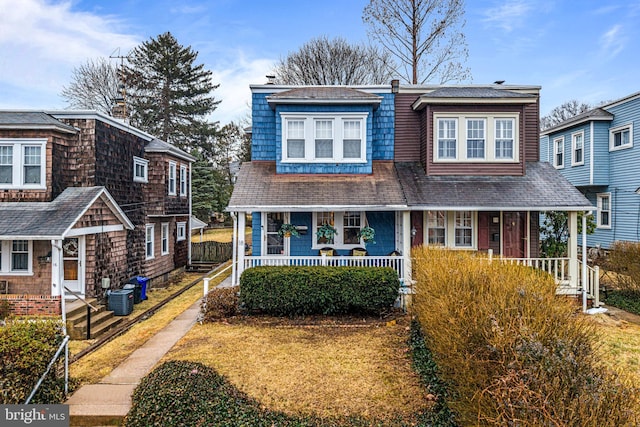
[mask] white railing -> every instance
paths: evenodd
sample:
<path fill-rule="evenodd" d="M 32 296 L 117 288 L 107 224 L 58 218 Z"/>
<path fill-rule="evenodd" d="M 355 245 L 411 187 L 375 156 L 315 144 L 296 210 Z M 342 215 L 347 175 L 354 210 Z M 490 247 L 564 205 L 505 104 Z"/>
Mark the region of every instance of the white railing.
<path fill-rule="evenodd" d="M 352 266 L 375 267 L 388 267 L 392 268 L 397 272 L 400 279 L 404 279 L 404 266 L 403 257 L 399 256 L 290 256 L 269 255 L 265 256 L 245 256 L 244 269 L 260 266 Z"/>
<path fill-rule="evenodd" d="M 586 266 L 587 282 L 587 286 L 586 290 L 589 297 L 593 299 L 593 307 L 600 307 L 599 294 L 599 281 L 600 271 L 599 266 L 592 267 L 588 265 Z M 580 280 L 580 283 L 582 283 L 582 261 L 579 260 L 578 263 L 579 268 L 578 268 Z"/>
<path fill-rule="evenodd" d="M 560 286 L 567 287 L 576 286 L 571 283 L 569 272 L 569 258 L 498 258 L 505 263 L 528 266 L 548 273 L 553 276 L 556 282 Z"/>

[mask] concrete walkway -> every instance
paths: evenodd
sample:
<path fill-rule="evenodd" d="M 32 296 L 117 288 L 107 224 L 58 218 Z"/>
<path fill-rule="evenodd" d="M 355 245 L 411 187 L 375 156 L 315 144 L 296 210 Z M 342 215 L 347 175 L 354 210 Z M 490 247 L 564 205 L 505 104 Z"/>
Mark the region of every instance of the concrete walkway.
<path fill-rule="evenodd" d="M 77 390 L 65 403 L 69 405 L 71 426 L 88 426 L 121 425 L 124 417 L 129 412 L 132 402 L 131 397 L 134 390 L 144 376 L 149 373 L 156 364 L 191 328 L 195 323 L 200 309 L 200 299 L 161 330 L 127 358 L 107 376 L 102 379 L 99 383 L 86 385 Z M 218 286 L 229 286 L 232 278 L 228 277 Z"/>

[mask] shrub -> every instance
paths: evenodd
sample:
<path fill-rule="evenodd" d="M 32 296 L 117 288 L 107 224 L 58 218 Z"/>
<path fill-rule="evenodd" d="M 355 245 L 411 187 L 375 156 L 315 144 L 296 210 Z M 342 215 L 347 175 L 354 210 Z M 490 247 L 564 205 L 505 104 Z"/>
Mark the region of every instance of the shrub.
<path fill-rule="evenodd" d="M 242 273 L 240 285 L 240 302 L 247 310 L 258 310 L 268 314 L 293 316 L 297 315 L 320 314 L 328 315 L 350 313 L 378 314 L 391 308 L 398 295 L 400 283 L 395 270 L 385 267 L 330 267 L 326 266 L 310 267 L 259 267 L 248 269 Z"/>
<path fill-rule="evenodd" d="M 61 321 L 51 319 L 13 319 L 7 321 L 6 327 L 0 327 L 0 386 L 3 404 L 20 404 L 24 403 L 51 360 L 63 339 Z M 56 372 L 62 362 L 60 357 L 30 403 L 61 403 L 64 398 L 64 379 L 57 377 Z"/>
<path fill-rule="evenodd" d="M 640 242 L 616 241 L 610 247 L 611 251 L 608 258 L 607 266 L 615 272 L 615 287 L 619 290 L 628 293 L 632 293 L 640 297 Z"/>
<path fill-rule="evenodd" d="M 238 297 L 239 287 L 235 286 L 236 287 L 225 287 L 227 288 L 216 287 L 209 292 L 202 301 L 201 308 L 202 317 L 204 322 L 210 322 L 221 319 L 234 316 L 238 314 Z"/>
<path fill-rule="evenodd" d="M 5 319 L 11 315 L 11 306 L 8 300 L 4 299 L 0 299 L 0 321 L 4 321 Z"/>
<path fill-rule="evenodd" d="M 548 274 L 527 267 L 508 265 L 464 253 L 437 249 L 420 248 L 414 251 L 416 287 L 414 310 L 423 328 L 429 346 L 443 379 L 451 388 L 452 393 L 447 402 L 461 425 L 517 425 L 610 426 L 633 425 L 638 421 L 634 412 L 638 404 L 635 390 L 603 365 L 594 346 L 597 337 L 593 325 L 577 314 L 569 302 L 555 296 L 556 285 Z"/>

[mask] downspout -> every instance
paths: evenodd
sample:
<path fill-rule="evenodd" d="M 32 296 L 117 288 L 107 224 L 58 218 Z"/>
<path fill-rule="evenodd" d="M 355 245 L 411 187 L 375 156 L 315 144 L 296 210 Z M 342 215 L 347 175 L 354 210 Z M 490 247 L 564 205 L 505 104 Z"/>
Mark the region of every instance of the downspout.
<path fill-rule="evenodd" d="M 232 284 L 234 287 L 237 283 L 236 279 L 237 275 L 237 216 L 236 212 L 230 212 L 233 220 L 232 243 Z"/>
<path fill-rule="evenodd" d="M 582 221 L 582 276 L 583 302 L 583 312 L 587 312 L 587 212 L 583 212 Z"/>

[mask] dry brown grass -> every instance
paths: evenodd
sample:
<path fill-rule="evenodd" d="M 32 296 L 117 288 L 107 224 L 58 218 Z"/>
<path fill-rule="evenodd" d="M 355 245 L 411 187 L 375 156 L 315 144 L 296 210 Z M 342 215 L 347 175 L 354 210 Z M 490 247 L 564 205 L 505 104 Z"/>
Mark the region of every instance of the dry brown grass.
<path fill-rule="evenodd" d="M 151 317 L 133 326 L 129 331 L 109 342 L 96 351 L 85 356 L 70 366 L 70 375 L 74 378 L 79 380 L 81 384 L 95 383 L 108 374 L 138 348 L 156 333 L 167 325 L 174 319 L 203 296 L 203 285 L 199 283 L 174 299 L 159 310 Z M 192 274 L 183 276 L 182 280 L 171 287 L 155 290 L 149 297 L 150 302 L 148 308 L 175 292 L 178 288 L 195 280 Z M 210 286 L 214 286 L 222 281 L 228 274 L 224 274 L 210 281 Z M 135 306 L 138 310 L 144 310 L 144 307 L 138 308 L 147 302 L 143 302 Z"/>
<path fill-rule="evenodd" d="M 412 369 L 408 347 L 408 319 L 402 316 L 398 321 L 388 323 L 377 320 L 355 320 L 317 319 L 311 322 L 299 322 L 269 318 L 237 318 L 233 321 L 197 325 L 166 355 L 165 360 L 185 360 L 201 362 L 215 369 L 240 389 L 270 409 L 292 414 L 313 414 L 321 416 L 360 416 L 371 418 L 384 419 L 392 414 L 406 418 L 429 406 L 425 391 Z"/>
<path fill-rule="evenodd" d="M 221 243 L 228 243 L 232 242 L 232 228 L 214 228 L 205 230 L 201 240 L 200 233 L 196 233 L 192 235 L 191 240 L 194 244 L 202 241 L 215 241 Z M 247 227 L 245 230 L 245 240 L 247 243 L 251 243 L 251 228 Z"/>
<path fill-rule="evenodd" d="M 635 324 L 622 320 L 616 320 L 605 314 L 591 316 L 591 321 L 595 323 L 600 333 L 600 340 L 602 359 L 605 364 L 618 372 L 622 373 L 632 381 L 638 387 L 640 387 L 640 325 Z"/>

